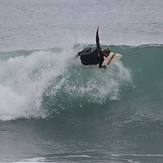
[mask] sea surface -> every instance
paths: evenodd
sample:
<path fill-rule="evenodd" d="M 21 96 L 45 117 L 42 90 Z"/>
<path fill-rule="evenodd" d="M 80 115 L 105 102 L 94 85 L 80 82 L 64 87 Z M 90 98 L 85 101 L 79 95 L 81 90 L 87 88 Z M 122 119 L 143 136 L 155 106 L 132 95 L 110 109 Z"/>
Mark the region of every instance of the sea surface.
<path fill-rule="evenodd" d="M 46 162 L 61 163 L 163 163 L 163 9 L 163 0 L 89 0 L 17 0 L 0 0 L 0 162 L 9 162 L 16 163 L 29 162 L 42 163 Z M 79 58 L 74 58 L 78 51 L 88 46 L 95 47 L 95 35 L 98 25 L 100 28 L 99 34 L 102 48 L 109 48 L 114 52 L 122 53 L 122 59 L 116 63 L 109 65 L 107 69 L 100 69 L 96 66 L 83 66 L 80 62 Z"/>

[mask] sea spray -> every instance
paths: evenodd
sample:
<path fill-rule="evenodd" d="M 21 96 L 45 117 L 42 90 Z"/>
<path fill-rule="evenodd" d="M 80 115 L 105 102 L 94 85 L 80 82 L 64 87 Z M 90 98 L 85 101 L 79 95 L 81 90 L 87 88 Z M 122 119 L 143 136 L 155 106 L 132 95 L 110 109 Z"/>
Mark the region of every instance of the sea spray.
<path fill-rule="evenodd" d="M 17 57 L 14 56 L 2 61 L 0 67 L 0 85 L 1 89 L 0 94 L 1 103 L 0 110 L 0 120 L 7 120 L 19 118 L 43 117 L 45 117 L 45 112 L 41 107 L 42 95 L 44 91 L 48 86 L 51 81 L 55 79 L 58 75 L 63 73 L 65 66 L 66 68 L 66 63 L 67 57 L 65 57 L 65 52 L 63 51 L 59 53 L 50 51 L 39 51 L 33 52 L 27 56 L 22 55 Z"/>

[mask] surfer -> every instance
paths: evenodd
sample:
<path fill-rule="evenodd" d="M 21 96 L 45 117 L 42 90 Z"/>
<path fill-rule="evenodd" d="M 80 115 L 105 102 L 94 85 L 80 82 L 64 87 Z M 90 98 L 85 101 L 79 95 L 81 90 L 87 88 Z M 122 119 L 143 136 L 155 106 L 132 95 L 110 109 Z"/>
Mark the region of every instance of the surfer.
<path fill-rule="evenodd" d="M 87 48 L 79 52 L 78 51 L 77 57 L 80 56 L 81 63 L 84 65 L 95 65 L 99 64 L 99 68 L 107 68 L 105 67 L 107 66 L 103 65 L 102 64 L 104 60 L 104 56 L 107 57 L 109 56 L 110 52 L 109 48 L 105 49 L 102 52 L 101 47 L 99 41 L 99 36 L 98 31 L 99 33 L 99 28 L 98 26 L 96 33 L 96 47 L 97 48 L 93 49 L 90 47 Z"/>

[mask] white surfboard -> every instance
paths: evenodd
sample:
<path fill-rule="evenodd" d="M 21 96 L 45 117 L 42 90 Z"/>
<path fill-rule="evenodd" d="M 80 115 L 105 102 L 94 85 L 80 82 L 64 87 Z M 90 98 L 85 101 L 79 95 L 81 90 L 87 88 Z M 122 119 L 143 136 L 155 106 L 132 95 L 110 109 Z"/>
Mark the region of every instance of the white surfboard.
<path fill-rule="evenodd" d="M 104 57 L 104 60 L 102 64 L 103 65 L 107 66 L 107 65 L 117 62 L 121 59 L 122 55 L 118 53 L 111 52 L 108 57 Z"/>

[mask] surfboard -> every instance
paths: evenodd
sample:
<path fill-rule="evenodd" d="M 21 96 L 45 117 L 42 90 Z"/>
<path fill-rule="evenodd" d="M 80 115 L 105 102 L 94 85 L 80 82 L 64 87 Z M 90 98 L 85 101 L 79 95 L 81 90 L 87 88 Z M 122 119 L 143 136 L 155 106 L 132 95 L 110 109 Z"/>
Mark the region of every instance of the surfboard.
<path fill-rule="evenodd" d="M 108 57 L 104 57 L 104 60 L 102 64 L 103 65 L 108 66 L 106 65 L 112 64 L 119 61 L 121 59 L 122 55 L 118 53 L 111 52 L 109 56 Z"/>

